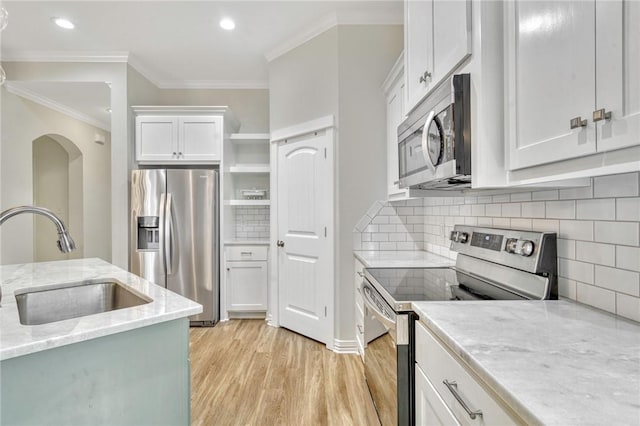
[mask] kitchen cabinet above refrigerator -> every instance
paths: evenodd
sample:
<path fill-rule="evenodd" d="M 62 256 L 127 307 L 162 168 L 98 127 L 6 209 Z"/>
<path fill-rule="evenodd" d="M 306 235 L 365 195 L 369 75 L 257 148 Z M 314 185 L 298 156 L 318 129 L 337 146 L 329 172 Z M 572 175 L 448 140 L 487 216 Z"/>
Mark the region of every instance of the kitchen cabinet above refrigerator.
<path fill-rule="evenodd" d="M 232 132 L 237 131 L 238 125 L 229 107 L 199 107 L 193 106 L 185 107 L 163 106 L 132 106 L 135 117 L 135 147 L 136 161 L 141 164 L 162 164 L 166 165 L 181 164 L 219 164 L 222 158 L 223 141 Z"/>

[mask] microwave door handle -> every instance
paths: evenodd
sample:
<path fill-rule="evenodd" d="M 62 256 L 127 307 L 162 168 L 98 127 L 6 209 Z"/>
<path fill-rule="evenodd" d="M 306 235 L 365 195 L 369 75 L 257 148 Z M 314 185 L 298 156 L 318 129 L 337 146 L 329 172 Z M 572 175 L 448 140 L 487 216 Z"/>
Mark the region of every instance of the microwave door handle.
<path fill-rule="evenodd" d="M 423 129 L 422 136 L 422 152 L 427 166 L 435 176 L 436 169 L 429 155 L 428 150 L 428 130 L 436 115 L 435 111 L 431 111 L 428 116 Z"/>

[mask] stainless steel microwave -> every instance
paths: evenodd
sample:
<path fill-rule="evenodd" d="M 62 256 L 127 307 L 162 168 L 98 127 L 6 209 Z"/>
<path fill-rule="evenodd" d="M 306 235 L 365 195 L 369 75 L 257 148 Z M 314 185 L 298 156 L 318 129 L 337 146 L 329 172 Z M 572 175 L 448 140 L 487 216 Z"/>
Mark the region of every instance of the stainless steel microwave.
<path fill-rule="evenodd" d="M 411 112 L 406 120 L 402 122 L 398 128 L 399 183 L 401 188 L 438 189 L 454 189 L 471 186 L 471 135 L 470 74 L 458 74 L 452 76 L 445 81 Z"/>

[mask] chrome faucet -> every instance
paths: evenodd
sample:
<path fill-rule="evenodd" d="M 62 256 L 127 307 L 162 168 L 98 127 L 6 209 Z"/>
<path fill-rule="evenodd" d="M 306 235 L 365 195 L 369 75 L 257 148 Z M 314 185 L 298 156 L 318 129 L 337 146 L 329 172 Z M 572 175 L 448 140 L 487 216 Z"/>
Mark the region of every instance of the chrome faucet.
<path fill-rule="evenodd" d="M 0 225 L 2 225 L 5 221 L 14 216 L 24 213 L 29 213 L 42 215 L 50 219 L 54 223 L 57 228 L 58 236 L 57 244 L 60 251 L 64 253 L 68 253 L 76 249 L 75 243 L 66 228 L 62 220 L 50 210 L 45 208 L 33 206 L 20 206 L 18 207 L 10 208 L 0 213 Z M 0 302 L 2 298 L 1 288 L 0 291 Z"/>

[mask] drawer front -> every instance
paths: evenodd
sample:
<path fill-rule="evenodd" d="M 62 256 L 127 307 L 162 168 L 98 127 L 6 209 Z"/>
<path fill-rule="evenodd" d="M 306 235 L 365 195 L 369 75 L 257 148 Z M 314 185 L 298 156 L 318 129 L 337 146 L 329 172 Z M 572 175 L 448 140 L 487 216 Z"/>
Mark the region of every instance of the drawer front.
<path fill-rule="evenodd" d="M 226 249 L 226 261 L 266 261 L 267 257 L 268 247 L 264 246 L 227 246 Z"/>
<path fill-rule="evenodd" d="M 415 373 L 415 416 L 416 426 L 460 425 L 438 393 L 433 385 L 419 366 L 416 366 Z"/>
<path fill-rule="evenodd" d="M 505 425 L 518 424 L 480 383 L 448 352 L 420 322 L 416 322 L 416 361 L 449 409 L 461 425 Z M 482 414 L 472 419 L 454 395 L 455 391 L 471 411 L 481 410 Z M 451 389 L 445 385 L 444 381 L 451 383 Z"/>

